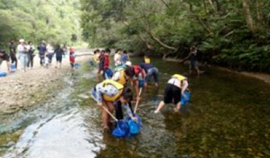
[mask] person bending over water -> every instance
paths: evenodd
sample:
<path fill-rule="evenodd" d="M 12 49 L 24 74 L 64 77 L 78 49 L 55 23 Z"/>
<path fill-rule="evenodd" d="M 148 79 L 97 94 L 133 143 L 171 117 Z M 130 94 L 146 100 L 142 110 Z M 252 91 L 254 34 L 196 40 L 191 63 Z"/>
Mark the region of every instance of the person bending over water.
<path fill-rule="evenodd" d="M 162 108 L 163 108 L 165 104 L 174 103 L 176 107 L 174 110 L 176 111 L 176 112 L 180 110 L 181 106 L 181 102 L 180 104 L 181 99 L 184 99 L 185 95 L 184 93 L 187 89 L 188 85 L 188 82 L 186 77 L 178 74 L 174 74 L 171 79 L 167 82 L 166 87 L 164 91 L 164 97 L 163 101 L 160 102 L 157 109 L 156 109 L 154 113 L 159 113 Z"/>
<path fill-rule="evenodd" d="M 105 107 L 109 112 L 113 113 L 114 111 L 114 107 L 113 103 L 116 101 L 120 101 L 121 103 L 121 105 L 127 105 L 132 99 L 132 91 L 130 88 L 126 87 L 124 89 L 124 86 L 119 83 L 112 80 L 104 80 L 104 81 L 96 85 L 92 90 L 92 97 L 96 100 L 98 105 L 102 107 L 102 119 L 104 131 L 109 129 L 108 122 L 110 118 L 110 115 L 106 112 Z M 136 120 L 130 112 L 133 111 L 127 107 L 129 112 L 129 114 L 133 120 Z"/>
<path fill-rule="evenodd" d="M 158 69 L 151 64 L 146 63 L 146 62 L 144 59 L 142 64 L 140 64 L 140 65 L 143 70 L 144 68 L 144 70 L 146 73 L 146 79 L 145 88 L 147 88 L 147 85 L 150 81 L 153 76 L 155 82 L 155 86 L 158 87 Z"/>

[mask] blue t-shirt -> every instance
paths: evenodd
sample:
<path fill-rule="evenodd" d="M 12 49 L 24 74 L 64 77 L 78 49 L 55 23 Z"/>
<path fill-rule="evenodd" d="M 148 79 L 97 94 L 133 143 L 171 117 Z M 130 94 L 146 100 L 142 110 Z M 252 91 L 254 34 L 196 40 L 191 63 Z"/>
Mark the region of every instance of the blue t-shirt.
<path fill-rule="evenodd" d="M 40 45 L 38 48 L 40 54 L 44 54 L 46 51 L 46 46 L 44 45 Z"/>
<path fill-rule="evenodd" d="M 128 60 L 128 55 L 127 54 L 123 54 L 121 57 L 121 61 L 122 63 L 126 63 Z"/>
<path fill-rule="evenodd" d="M 140 67 L 146 71 L 146 72 L 150 69 L 154 67 L 152 64 L 149 64 L 143 63 L 139 65 L 141 66 Z"/>

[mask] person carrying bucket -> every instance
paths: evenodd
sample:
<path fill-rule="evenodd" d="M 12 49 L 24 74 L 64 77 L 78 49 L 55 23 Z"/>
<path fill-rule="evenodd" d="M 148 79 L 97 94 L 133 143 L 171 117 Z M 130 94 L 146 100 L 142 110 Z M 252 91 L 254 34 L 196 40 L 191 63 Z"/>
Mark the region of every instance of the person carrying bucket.
<path fill-rule="evenodd" d="M 129 61 L 127 61 L 126 64 L 127 67 L 130 68 L 129 77 L 130 75 L 131 80 L 131 84 L 133 85 L 136 92 L 136 99 L 140 99 L 140 89 L 143 89 L 145 85 L 145 80 L 146 74 L 144 70 L 138 65 L 131 65 L 133 64 Z"/>
<path fill-rule="evenodd" d="M 173 109 L 177 112 L 180 110 L 181 106 L 181 99 L 184 99 L 185 95 L 185 91 L 186 91 L 188 86 L 188 82 L 186 77 L 179 74 L 174 74 L 171 79 L 167 82 L 166 87 L 164 91 L 164 97 L 163 101 L 160 102 L 157 109 L 156 109 L 154 113 L 159 113 L 162 108 L 163 108 L 165 104 L 168 104 L 173 102 L 176 106 L 177 107 Z"/>
<path fill-rule="evenodd" d="M 115 81 L 111 80 L 104 80 L 104 81 L 98 84 L 93 88 L 91 93 L 93 98 L 96 100 L 98 105 L 102 107 L 102 119 L 104 131 L 109 129 L 108 122 L 110 118 L 110 117 L 114 111 L 114 107 L 113 102 L 120 100 L 118 101 L 120 101 L 122 105 L 126 105 L 131 101 L 132 97 L 132 91 L 130 88 L 126 87 Z M 127 107 L 127 111 L 130 116 L 133 120 L 137 120 L 136 119 L 132 114 L 132 110 Z"/>

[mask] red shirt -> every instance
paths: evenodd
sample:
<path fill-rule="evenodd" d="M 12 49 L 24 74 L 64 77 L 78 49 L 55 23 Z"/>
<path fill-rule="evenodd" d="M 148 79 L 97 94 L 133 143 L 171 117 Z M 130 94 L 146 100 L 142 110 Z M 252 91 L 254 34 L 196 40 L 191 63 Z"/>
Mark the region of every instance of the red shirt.
<path fill-rule="evenodd" d="M 70 63 L 75 63 L 75 57 L 73 53 L 70 53 Z"/>
<path fill-rule="evenodd" d="M 104 67 L 102 68 L 107 69 L 109 68 L 110 60 L 109 62 L 109 58 L 106 54 L 104 57 Z"/>

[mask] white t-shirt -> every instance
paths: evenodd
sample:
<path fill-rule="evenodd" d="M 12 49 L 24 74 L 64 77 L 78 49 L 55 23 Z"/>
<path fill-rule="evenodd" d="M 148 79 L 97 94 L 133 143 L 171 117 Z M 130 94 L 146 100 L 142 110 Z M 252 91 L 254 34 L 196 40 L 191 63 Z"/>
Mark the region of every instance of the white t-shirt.
<path fill-rule="evenodd" d="M 47 52 L 50 53 L 54 53 L 53 47 L 51 45 L 47 45 L 46 49 L 47 47 Z"/>
<path fill-rule="evenodd" d="M 35 49 L 34 45 L 27 45 L 26 48 L 28 52 L 32 46 L 32 50 L 36 50 Z"/>
<path fill-rule="evenodd" d="M 20 53 L 25 53 L 26 49 L 26 46 L 23 44 L 19 44 L 17 47 L 17 51 Z"/>
<path fill-rule="evenodd" d="M 174 78 L 171 78 L 168 82 L 168 83 L 176 86 L 180 88 L 181 88 L 181 83 L 178 79 Z"/>
<path fill-rule="evenodd" d="M 118 53 L 117 52 L 114 56 L 115 67 L 116 66 L 120 66 L 122 64 L 121 61 L 121 55 Z"/>

